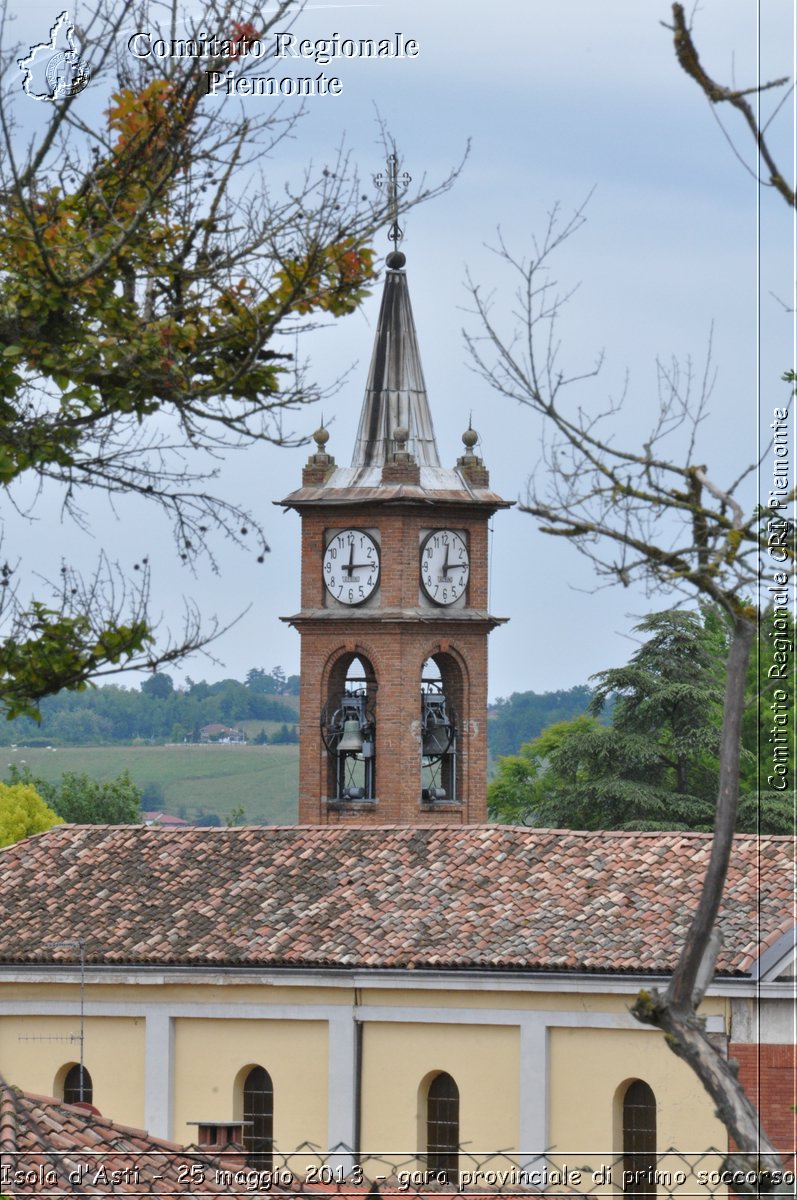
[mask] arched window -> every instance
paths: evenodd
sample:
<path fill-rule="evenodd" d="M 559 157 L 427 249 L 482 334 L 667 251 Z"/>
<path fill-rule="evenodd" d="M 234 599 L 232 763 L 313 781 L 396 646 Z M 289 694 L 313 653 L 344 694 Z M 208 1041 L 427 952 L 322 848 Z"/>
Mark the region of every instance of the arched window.
<path fill-rule="evenodd" d="M 377 683 L 373 666 L 365 657 L 349 653 L 338 658 L 330 672 L 327 689 L 327 701 L 321 715 L 321 734 L 328 756 L 327 797 L 334 802 L 373 801 L 376 797 L 376 716 L 375 712 Z"/>
<path fill-rule="evenodd" d="M 93 1086 L 91 1076 L 85 1067 L 75 1064 L 67 1072 L 64 1078 L 63 1089 L 63 1099 L 66 1104 L 85 1103 L 93 1104 Z"/>
<path fill-rule="evenodd" d="M 249 1165 L 270 1170 L 273 1163 L 273 1086 L 271 1077 L 263 1067 L 255 1067 L 247 1074 L 243 1087 L 244 1144 Z"/>
<path fill-rule="evenodd" d="M 444 1171 L 451 1182 L 456 1182 L 458 1173 L 459 1127 L 459 1091 L 454 1079 L 446 1073 L 438 1073 L 430 1083 L 427 1095 L 427 1166 L 429 1170 Z"/>
<path fill-rule="evenodd" d="M 464 711 L 464 684 L 461 666 L 451 653 L 437 653 L 424 662 L 421 673 L 421 799 L 423 804 L 432 804 L 439 801 L 456 802 L 462 799 L 461 774 L 463 767 L 461 740 L 457 732 L 459 717 Z"/>
<path fill-rule="evenodd" d="M 629 1084 L 623 1099 L 623 1151 L 624 1195 L 634 1197 L 650 1197 L 656 1194 L 655 1174 L 656 1170 L 656 1100 L 652 1089 L 644 1081 L 638 1080 Z"/>

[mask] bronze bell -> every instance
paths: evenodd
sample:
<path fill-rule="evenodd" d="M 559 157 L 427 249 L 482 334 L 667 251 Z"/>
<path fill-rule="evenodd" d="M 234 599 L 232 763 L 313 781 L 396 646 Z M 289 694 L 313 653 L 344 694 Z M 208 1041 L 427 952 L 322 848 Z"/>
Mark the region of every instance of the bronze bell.
<path fill-rule="evenodd" d="M 353 718 L 345 721 L 341 738 L 337 748 L 338 754 L 350 753 L 357 754 L 361 753 L 363 746 L 363 739 L 358 720 Z"/>

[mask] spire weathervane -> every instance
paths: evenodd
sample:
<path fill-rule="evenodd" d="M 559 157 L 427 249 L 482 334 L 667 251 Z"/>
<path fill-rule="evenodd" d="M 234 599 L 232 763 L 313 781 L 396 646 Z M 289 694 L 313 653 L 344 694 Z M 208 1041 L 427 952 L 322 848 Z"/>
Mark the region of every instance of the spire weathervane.
<path fill-rule="evenodd" d="M 398 249 L 398 245 L 404 236 L 398 220 L 399 210 L 399 185 L 405 190 L 411 181 L 411 177 L 406 171 L 399 174 L 399 159 L 394 147 L 393 151 L 387 156 L 387 174 L 380 173 L 375 176 L 376 187 L 386 187 L 387 200 L 392 220 L 388 233 L 388 237 L 394 244 L 394 251 Z"/>

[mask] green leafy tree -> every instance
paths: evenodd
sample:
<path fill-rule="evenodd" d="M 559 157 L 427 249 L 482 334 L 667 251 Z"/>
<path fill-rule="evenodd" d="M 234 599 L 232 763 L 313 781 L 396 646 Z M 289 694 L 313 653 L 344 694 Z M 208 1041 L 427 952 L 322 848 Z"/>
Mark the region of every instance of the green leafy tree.
<path fill-rule="evenodd" d="M 247 673 L 245 677 L 245 686 L 252 692 L 256 694 L 272 694 L 276 693 L 277 689 L 276 681 L 271 673 L 267 673 L 263 668 L 252 668 Z"/>
<path fill-rule="evenodd" d="M 508 698 L 498 698 L 491 712 L 488 730 L 490 751 L 493 756 L 516 754 L 522 744 L 535 738 L 549 725 L 571 719 L 587 711 L 593 692 L 586 686 L 582 685 L 569 689 L 539 694 L 532 691 L 511 694 Z"/>
<path fill-rule="evenodd" d="M 289 725 L 283 722 L 279 729 L 274 731 L 269 739 L 271 744 L 293 744 L 298 743 L 298 733 L 295 725 Z"/>
<path fill-rule="evenodd" d="M 552 798 L 568 787 L 568 781 L 552 764 L 552 757 L 563 743 L 582 730 L 600 730 L 599 722 L 593 717 L 581 716 L 569 721 L 557 722 L 549 726 L 537 737 L 523 744 L 516 755 L 503 756 L 498 760 L 497 771 L 488 788 L 488 813 L 491 820 L 503 823 L 537 826 L 565 824 L 550 817 Z M 576 826 L 586 828 L 584 824 L 577 821 Z M 566 756 L 562 761 L 562 768 L 567 762 Z"/>
<path fill-rule="evenodd" d="M 586 829 L 675 829 L 710 830 L 713 825 L 722 719 L 721 686 L 727 655 L 727 627 L 717 610 L 709 607 L 700 614 L 675 610 L 649 615 L 635 629 L 648 637 L 626 666 L 603 671 L 592 677 L 596 685 L 590 707 L 593 717 L 554 724 L 512 756 L 499 760 L 498 771 L 488 791 L 489 813 L 494 820 L 538 826 Z M 773 791 L 758 792 L 757 728 L 752 724 L 741 755 L 752 789 L 743 792 L 737 814 L 739 832 L 791 833 L 793 817 L 788 797 Z M 751 665 L 748 681 L 749 710 L 756 712 L 757 674 Z M 594 719 L 612 702 L 612 723 L 606 727 Z"/>
<path fill-rule="evenodd" d="M 273 178 L 272 149 L 296 128 L 282 106 L 254 105 L 243 118 L 238 100 L 220 96 L 206 104 L 207 71 L 247 75 L 260 60 L 245 51 L 246 43 L 291 25 L 301 4 L 280 0 L 253 25 L 227 0 L 184 12 L 177 2 L 139 5 L 136 19 L 156 37 L 203 41 L 205 30 L 219 31 L 205 58 L 133 59 L 125 47 L 130 5 L 114 0 L 91 8 L 80 35 L 90 41 L 92 88 L 40 106 L 34 139 L 19 134 L 13 106 L 25 99 L 21 86 L 5 89 L 0 135 L 0 479 L 7 497 L 20 484 L 60 488 L 65 513 L 85 522 L 85 494 L 134 495 L 162 509 L 173 525 L 177 555 L 188 564 L 207 551 L 213 533 L 253 547 L 261 562 L 268 547 L 255 517 L 208 488 L 220 454 L 261 441 L 283 446 L 299 441 L 285 426 L 286 415 L 322 395 L 285 345 L 320 321 L 354 312 L 375 276 L 369 238 L 389 218 L 386 198 L 365 194 L 344 153 L 284 186 Z M 61 688 L 80 688 L 99 674 L 172 662 L 213 636 L 190 607 L 181 636 L 156 642 L 148 612 L 149 564 L 144 556 L 128 579 L 103 557 L 91 579 L 83 579 L 65 562 L 46 596 L 30 596 L 13 551 L 15 505 L 6 503 L 3 553 L 12 556 L 0 565 L 0 709 L 38 716 L 38 701 Z M 27 47 L 2 43 L 0 65 L 10 79 Z M 93 110 L 105 95 L 104 121 Z M 405 207 L 431 191 L 404 198 Z"/>
<path fill-rule="evenodd" d="M 142 793 L 126 770 L 113 780 L 95 781 L 84 773 L 65 772 L 59 783 L 52 783 L 32 775 L 27 767 L 23 771 L 12 765 L 10 772 L 10 781 L 34 788 L 62 821 L 77 824 L 134 824 L 140 822 Z"/>
<path fill-rule="evenodd" d="M 595 687 L 588 709 L 595 718 L 611 703 L 612 723 L 605 727 L 592 718 L 557 724 L 530 745 L 520 759 L 533 768 L 525 788 L 529 802 L 525 821 L 536 825 L 588 829 L 711 829 L 718 773 L 718 751 L 722 716 L 721 681 L 727 650 L 725 629 L 720 618 L 710 609 L 703 614 L 674 610 L 648 615 L 634 629 L 646 639 L 625 666 L 602 671 L 591 677 Z M 523 814 L 523 788 L 508 789 L 504 772 L 503 784 L 490 792 L 490 804 L 495 814 Z M 518 770 L 513 778 L 520 783 L 523 774 Z"/>
<path fill-rule="evenodd" d="M 49 807 L 31 784 L 26 782 L 15 782 L 11 784 L 0 783 L 0 846 L 6 846 L 33 834 L 45 831 L 60 823 L 61 819 L 58 814 Z"/>
<path fill-rule="evenodd" d="M 152 699 L 165 699 L 171 696 L 174 690 L 172 677 L 167 674 L 162 672 L 154 672 L 151 676 L 144 681 L 140 686 L 141 693 Z"/>

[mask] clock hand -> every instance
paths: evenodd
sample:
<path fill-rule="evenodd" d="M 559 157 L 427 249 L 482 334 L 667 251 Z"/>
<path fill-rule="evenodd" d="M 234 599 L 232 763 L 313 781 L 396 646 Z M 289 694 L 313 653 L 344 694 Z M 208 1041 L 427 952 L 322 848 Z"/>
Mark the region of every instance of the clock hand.
<path fill-rule="evenodd" d="M 349 563 L 343 565 L 343 570 L 348 572 L 349 578 L 351 578 L 353 567 L 354 550 L 354 546 L 353 541 L 350 545 L 350 552 Z"/>

